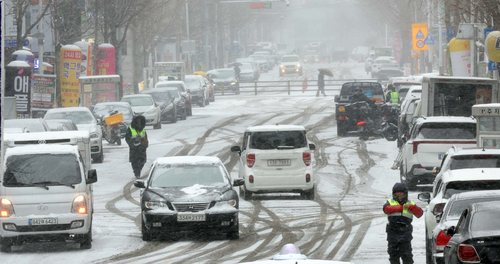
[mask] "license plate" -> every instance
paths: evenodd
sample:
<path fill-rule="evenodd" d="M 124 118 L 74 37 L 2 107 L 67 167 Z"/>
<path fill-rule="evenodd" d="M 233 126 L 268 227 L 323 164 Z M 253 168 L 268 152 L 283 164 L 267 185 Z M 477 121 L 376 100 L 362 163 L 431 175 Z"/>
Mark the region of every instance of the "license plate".
<path fill-rule="evenodd" d="M 178 222 L 193 222 L 206 221 L 206 215 L 204 214 L 178 214 L 177 219 Z"/>
<path fill-rule="evenodd" d="M 29 225 L 53 225 L 58 223 L 58 222 L 57 218 L 42 218 L 40 219 L 29 219 Z"/>
<path fill-rule="evenodd" d="M 277 159 L 275 160 L 268 160 L 267 163 L 268 166 L 291 166 L 291 160 L 289 159 Z"/>

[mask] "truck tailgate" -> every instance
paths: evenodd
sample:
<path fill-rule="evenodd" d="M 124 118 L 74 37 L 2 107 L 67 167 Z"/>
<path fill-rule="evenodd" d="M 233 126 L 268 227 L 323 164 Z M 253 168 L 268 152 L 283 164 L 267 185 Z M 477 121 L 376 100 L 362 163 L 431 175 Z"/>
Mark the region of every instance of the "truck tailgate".
<path fill-rule="evenodd" d="M 454 145 L 459 148 L 472 147 L 476 146 L 476 140 L 465 140 L 445 141 L 439 140 L 441 141 L 413 141 L 413 151 L 421 165 L 425 167 L 436 167 L 440 166 L 443 157 L 446 152 Z"/>

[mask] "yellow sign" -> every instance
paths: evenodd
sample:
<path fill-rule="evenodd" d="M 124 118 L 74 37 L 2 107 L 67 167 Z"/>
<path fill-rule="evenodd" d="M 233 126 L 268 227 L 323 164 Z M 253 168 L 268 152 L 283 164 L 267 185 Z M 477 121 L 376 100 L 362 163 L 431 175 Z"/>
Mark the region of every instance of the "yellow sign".
<path fill-rule="evenodd" d="M 81 61 L 82 53 L 80 48 L 76 46 L 72 45 L 66 45 L 61 47 L 59 60 L 60 60 L 59 70 L 61 74 L 60 80 L 61 94 L 61 101 L 63 107 L 68 107 L 79 106 L 80 92 L 79 81 L 81 65 Z"/>
<path fill-rule="evenodd" d="M 412 49 L 417 51 L 424 50 L 428 50 L 428 45 L 425 45 L 424 42 L 428 34 L 428 32 L 427 23 L 420 23 L 416 24 L 412 24 L 412 41 L 413 45 Z"/>
<path fill-rule="evenodd" d="M 486 38 L 486 51 L 490 61 L 499 62 L 500 60 L 500 31 L 493 31 L 488 34 Z"/>

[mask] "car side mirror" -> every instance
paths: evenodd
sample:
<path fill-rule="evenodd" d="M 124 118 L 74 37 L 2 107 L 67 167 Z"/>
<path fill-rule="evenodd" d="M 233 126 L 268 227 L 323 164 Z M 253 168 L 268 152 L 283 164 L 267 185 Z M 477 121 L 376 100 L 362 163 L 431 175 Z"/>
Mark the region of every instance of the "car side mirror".
<path fill-rule="evenodd" d="M 315 148 L 315 144 L 309 144 L 309 149 L 311 150 L 315 150 L 316 146 Z"/>
<path fill-rule="evenodd" d="M 421 201 L 428 203 L 430 202 L 430 197 L 431 199 L 430 193 L 421 193 L 419 194 L 418 195 L 418 199 Z"/>
<path fill-rule="evenodd" d="M 411 123 L 414 124 L 415 124 L 415 123 L 418 118 L 419 117 L 413 116 L 412 115 Z"/>
<path fill-rule="evenodd" d="M 134 186 L 138 188 L 145 188 L 145 184 L 143 180 L 137 180 L 135 181 L 134 182 Z"/>
<path fill-rule="evenodd" d="M 455 226 L 451 226 L 451 227 L 444 229 L 443 233 L 448 236 L 451 237 L 455 234 Z"/>
<path fill-rule="evenodd" d="M 244 185 L 245 181 L 244 179 L 240 178 L 236 179 L 234 179 L 233 184 L 233 186 L 240 186 Z"/>
<path fill-rule="evenodd" d="M 339 95 L 335 95 L 334 102 L 339 102 L 340 100 L 340 96 Z"/>
<path fill-rule="evenodd" d="M 433 174 L 436 175 L 440 172 L 440 168 L 438 167 L 434 167 L 433 170 Z"/>
<path fill-rule="evenodd" d="M 440 223 L 442 216 L 442 212 L 434 217 L 436 217 L 436 223 Z"/>
<path fill-rule="evenodd" d="M 97 173 L 95 169 L 92 169 L 88 171 L 87 179 L 86 180 L 86 184 L 91 184 L 97 182 Z"/>
<path fill-rule="evenodd" d="M 239 154 L 240 156 L 241 154 L 241 150 L 240 146 L 232 146 L 231 148 L 231 152 L 234 152 Z"/>

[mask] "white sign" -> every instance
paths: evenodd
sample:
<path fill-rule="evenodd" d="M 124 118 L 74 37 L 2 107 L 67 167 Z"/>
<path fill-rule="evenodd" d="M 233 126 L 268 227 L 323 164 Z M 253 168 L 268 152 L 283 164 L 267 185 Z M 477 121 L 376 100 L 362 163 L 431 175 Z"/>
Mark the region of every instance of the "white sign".
<path fill-rule="evenodd" d="M 407 76 L 411 75 L 411 63 L 405 63 L 404 66 L 404 75 Z"/>

